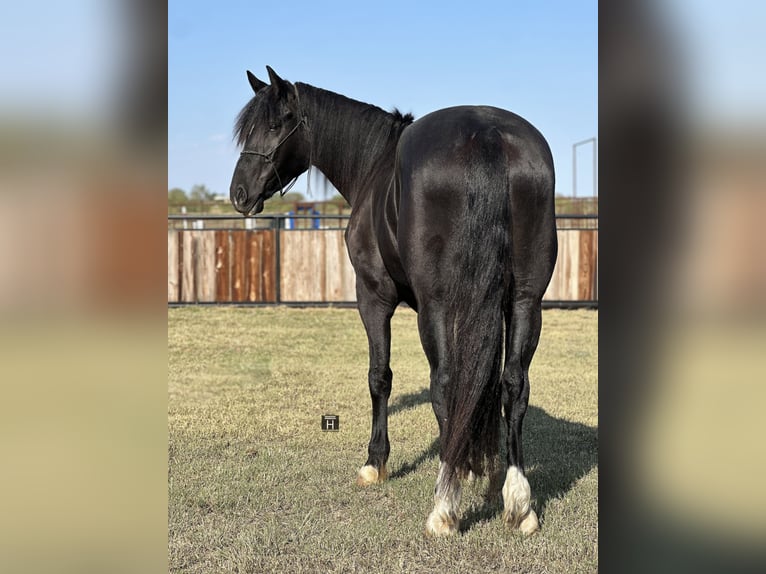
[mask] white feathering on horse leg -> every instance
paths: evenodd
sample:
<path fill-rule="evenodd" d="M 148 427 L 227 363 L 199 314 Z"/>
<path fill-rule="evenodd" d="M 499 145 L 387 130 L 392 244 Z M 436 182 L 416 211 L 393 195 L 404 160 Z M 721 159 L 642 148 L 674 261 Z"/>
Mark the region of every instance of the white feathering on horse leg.
<path fill-rule="evenodd" d="M 506 478 L 502 490 L 504 505 L 503 519 L 512 528 L 517 528 L 526 534 L 531 534 L 540 528 L 535 511 L 530 508 L 531 490 L 528 480 L 517 466 L 510 466 L 506 473 Z"/>
<path fill-rule="evenodd" d="M 457 513 L 457 508 L 449 501 L 443 498 L 435 497 L 434 508 L 427 519 L 426 528 L 426 535 L 436 537 L 448 536 L 457 533 L 459 526 L 459 517 Z"/>
<path fill-rule="evenodd" d="M 441 463 L 436 485 L 434 500 L 434 508 L 427 519 L 426 528 L 426 535 L 436 537 L 447 536 L 457 533 L 459 526 L 459 507 L 461 496 L 461 488 L 459 480 L 454 478 L 452 484 L 444 484 L 445 464 Z"/>

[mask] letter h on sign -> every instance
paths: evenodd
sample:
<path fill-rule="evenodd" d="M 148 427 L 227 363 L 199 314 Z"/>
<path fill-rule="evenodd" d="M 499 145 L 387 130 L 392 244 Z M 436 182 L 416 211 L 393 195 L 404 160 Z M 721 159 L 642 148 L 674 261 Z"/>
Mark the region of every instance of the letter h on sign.
<path fill-rule="evenodd" d="M 336 415 L 322 415 L 321 427 L 323 431 L 339 431 L 339 417 Z"/>

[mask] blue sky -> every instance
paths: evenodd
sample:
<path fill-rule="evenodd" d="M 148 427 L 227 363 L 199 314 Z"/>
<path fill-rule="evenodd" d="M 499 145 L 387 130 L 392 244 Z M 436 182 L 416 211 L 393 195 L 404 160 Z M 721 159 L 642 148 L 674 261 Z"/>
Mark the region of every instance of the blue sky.
<path fill-rule="evenodd" d="M 389 110 L 395 107 L 420 117 L 438 108 L 466 104 L 489 104 L 514 111 L 531 121 L 545 135 L 554 153 L 559 193 L 569 195 L 572 188 L 572 143 L 597 135 L 597 2 L 593 0 L 519 0 L 459 2 L 385 2 L 335 1 L 254 2 L 236 1 L 210 2 L 170 0 L 169 4 L 168 71 L 168 186 L 189 190 L 193 184 L 203 184 L 217 193 L 226 194 L 238 153 L 230 135 L 236 114 L 252 95 L 244 71 L 248 69 L 266 80 L 265 64 L 272 66 L 284 79 L 309 83 Z M 578 192 L 592 189 L 592 151 L 585 145 L 578 154 Z M 294 190 L 306 191 L 303 178 Z"/>

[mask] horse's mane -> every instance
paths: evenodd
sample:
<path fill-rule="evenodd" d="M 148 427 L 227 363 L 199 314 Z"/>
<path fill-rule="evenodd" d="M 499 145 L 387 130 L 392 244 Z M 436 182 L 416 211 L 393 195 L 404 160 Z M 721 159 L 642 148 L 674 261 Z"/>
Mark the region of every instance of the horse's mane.
<path fill-rule="evenodd" d="M 255 112 L 260 99 L 257 96 L 253 96 L 238 114 L 234 127 L 234 139 L 241 148 L 245 143 L 253 127 Z"/>
<path fill-rule="evenodd" d="M 395 108 L 389 113 L 375 106 L 357 101 L 335 93 L 308 85 L 299 83 L 300 89 L 311 92 L 319 108 L 329 103 L 335 110 L 339 107 L 352 108 L 362 106 L 367 108 L 371 111 L 376 111 L 390 117 L 394 123 L 404 126 L 408 125 L 414 121 L 414 116 L 410 113 L 402 113 L 399 109 Z M 247 103 L 241 110 L 236 119 L 234 127 L 234 138 L 239 146 L 243 146 L 253 127 L 256 111 L 261 100 L 256 94 Z M 368 113 L 361 116 L 370 118 L 372 114 Z M 368 128 L 374 126 L 362 126 Z"/>
<path fill-rule="evenodd" d="M 391 113 L 395 120 L 396 121 L 405 124 L 409 124 L 413 122 L 415 118 L 413 114 L 409 113 L 403 114 L 399 109 L 395 107 Z"/>
<path fill-rule="evenodd" d="M 404 129 L 415 120 L 412 114 L 402 114 L 398 109 L 388 112 L 376 106 L 355 100 L 339 94 L 298 82 L 297 89 L 303 107 L 309 118 L 309 129 L 313 129 L 312 122 L 321 124 L 321 137 L 315 138 L 314 157 L 333 158 L 336 185 L 343 185 L 357 178 L 359 174 L 367 173 L 372 178 L 379 165 L 382 154 L 392 157 L 398 139 Z M 347 152 L 354 149 L 354 153 Z"/>

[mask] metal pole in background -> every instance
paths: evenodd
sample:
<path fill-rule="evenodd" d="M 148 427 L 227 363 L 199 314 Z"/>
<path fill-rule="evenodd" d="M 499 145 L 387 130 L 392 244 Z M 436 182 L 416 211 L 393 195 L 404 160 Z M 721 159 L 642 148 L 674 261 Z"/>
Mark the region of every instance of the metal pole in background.
<path fill-rule="evenodd" d="M 277 224 L 275 233 L 276 235 L 275 250 L 275 296 L 277 304 L 281 303 L 281 247 L 282 219 L 276 219 Z"/>
<path fill-rule="evenodd" d="M 577 198 L 577 161 L 576 148 L 579 146 L 591 143 L 593 146 L 593 197 L 597 197 L 597 138 L 593 137 L 574 143 L 572 146 L 573 178 L 573 197 Z"/>
<path fill-rule="evenodd" d="M 572 149 L 573 178 L 573 198 L 577 198 L 577 167 L 576 152 L 576 148 L 578 144 L 573 144 Z"/>

